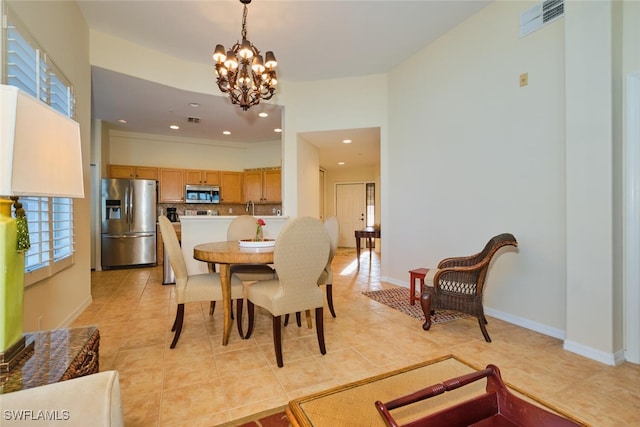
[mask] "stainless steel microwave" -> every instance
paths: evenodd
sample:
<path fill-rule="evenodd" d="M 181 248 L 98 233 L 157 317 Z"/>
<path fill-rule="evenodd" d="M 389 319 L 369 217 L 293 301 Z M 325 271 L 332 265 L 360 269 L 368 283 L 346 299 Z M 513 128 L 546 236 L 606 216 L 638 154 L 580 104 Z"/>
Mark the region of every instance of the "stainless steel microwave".
<path fill-rule="evenodd" d="M 216 204 L 220 203 L 220 187 L 218 186 L 186 185 L 185 190 L 185 202 L 188 203 L 211 204 Z"/>

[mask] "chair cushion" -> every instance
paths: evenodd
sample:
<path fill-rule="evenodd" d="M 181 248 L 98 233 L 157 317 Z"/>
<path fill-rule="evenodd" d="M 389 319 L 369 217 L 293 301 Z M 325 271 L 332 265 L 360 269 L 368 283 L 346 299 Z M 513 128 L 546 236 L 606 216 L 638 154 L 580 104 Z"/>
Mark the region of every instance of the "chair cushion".
<path fill-rule="evenodd" d="M 222 293 L 220 277 L 219 273 L 203 273 L 205 274 L 188 275 L 186 286 L 182 287 L 176 287 L 178 293 L 177 298 L 177 303 L 185 303 L 197 301 L 222 301 Z M 242 282 L 236 275 L 231 275 L 231 299 L 238 299 L 243 298 L 243 287 Z"/>
<path fill-rule="evenodd" d="M 436 274 L 439 270 L 440 269 L 434 268 L 429 268 L 427 274 L 425 275 L 424 282 L 425 286 L 429 287 L 433 287 L 435 285 L 434 284 L 433 280 Z"/>
<path fill-rule="evenodd" d="M 275 270 L 267 265 L 263 264 L 233 264 L 230 268 L 231 274 L 237 276 L 242 281 L 254 281 L 271 280 L 275 278 Z"/>
<path fill-rule="evenodd" d="M 265 308 L 274 316 L 304 311 L 310 308 L 311 304 L 315 307 L 322 307 L 324 303 L 324 296 L 320 287 L 316 286 L 315 289 L 296 295 L 291 295 L 291 293 L 285 297 L 283 290 L 280 285 L 279 280 L 274 280 L 262 281 L 247 286 L 246 290 L 247 294 L 247 299 L 251 300 L 255 305 Z M 276 292 L 280 290 L 279 294 Z"/>

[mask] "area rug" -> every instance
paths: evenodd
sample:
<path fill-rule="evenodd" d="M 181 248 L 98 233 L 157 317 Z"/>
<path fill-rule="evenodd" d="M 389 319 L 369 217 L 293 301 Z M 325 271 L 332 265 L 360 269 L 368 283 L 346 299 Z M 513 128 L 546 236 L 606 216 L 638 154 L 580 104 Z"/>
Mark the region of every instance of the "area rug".
<path fill-rule="evenodd" d="M 338 247 L 336 250 L 336 254 L 334 255 L 343 256 L 348 256 L 355 255 L 356 253 L 356 248 L 344 247 Z"/>
<path fill-rule="evenodd" d="M 410 293 L 409 289 L 402 287 L 396 287 L 387 289 L 363 292 L 365 296 L 424 322 L 425 317 L 419 302 L 417 300 L 414 306 L 410 305 Z M 431 321 L 435 324 L 470 317 L 468 314 L 458 312 L 449 310 L 436 310 L 434 315 L 431 316 Z"/>

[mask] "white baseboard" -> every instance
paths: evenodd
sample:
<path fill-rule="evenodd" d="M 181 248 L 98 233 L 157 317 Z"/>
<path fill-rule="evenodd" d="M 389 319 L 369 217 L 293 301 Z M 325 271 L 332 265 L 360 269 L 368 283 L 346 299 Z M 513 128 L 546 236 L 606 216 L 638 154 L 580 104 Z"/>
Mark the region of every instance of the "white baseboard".
<path fill-rule="evenodd" d="M 613 353 L 608 353 L 571 341 L 566 340 L 566 331 L 561 329 L 554 328 L 547 325 L 532 321 L 528 319 L 486 307 L 485 308 L 485 314 L 504 321 L 536 332 L 562 340 L 563 340 L 563 349 L 611 366 L 620 364 L 626 360 L 624 351 Z M 398 286 L 409 288 L 408 282 L 386 277 L 380 277 L 382 281 Z"/>
<path fill-rule="evenodd" d="M 88 307 L 92 304 L 92 297 L 90 294 L 79 306 L 64 319 L 59 328 L 65 328 L 69 327 L 77 317 L 79 317 L 82 312 Z"/>
<path fill-rule="evenodd" d="M 596 361 L 612 366 L 617 365 L 625 361 L 624 351 L 613 353 L 607 353 L 569 340 L 565 340 L 563 346 L 565 350 L 575 353 Z"/>

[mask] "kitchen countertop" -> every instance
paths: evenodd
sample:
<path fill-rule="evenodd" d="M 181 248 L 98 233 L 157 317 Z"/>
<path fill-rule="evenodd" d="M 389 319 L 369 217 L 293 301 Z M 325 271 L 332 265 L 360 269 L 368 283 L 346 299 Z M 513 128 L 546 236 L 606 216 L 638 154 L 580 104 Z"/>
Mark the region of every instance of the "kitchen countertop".
<path fill-rule="evenodd" d="M 220 220 L 227 219 L 234 219 L 240 215 L 182 215 L 178 217 L 181 222 L 183 219 L 188 220 L 193 220 L 214 219 Z M 274 215 L 255 215 L 255 218 L 269 219 L 282 218 L 287 219 L 290 217 L 281 215 L 280 216 Z"/>
<path fill-rule="evenodd" d="M 218 216 L 212 215 L 187 215 L 179 217 L 181 224 L 181 247 L 187 268 L 188 274 L 208 273 L 208 268 L 207 263 L 193 259 L 194 254 L 193 249 L 197 244 L 223 241 L 227 241 L 227 233 L 228 227 L 232 220 L 239 215 L 228 215 Z M 276 239 L 280 231 L 289 219 L 289 216 L 277 216 L 273 215 L 263 216 L 256 215 L 255 218 L 264 220 L 263 233 L 264 238 L 272 239 Z"/>

